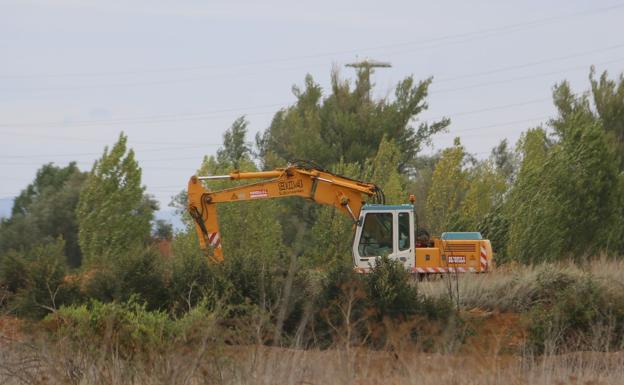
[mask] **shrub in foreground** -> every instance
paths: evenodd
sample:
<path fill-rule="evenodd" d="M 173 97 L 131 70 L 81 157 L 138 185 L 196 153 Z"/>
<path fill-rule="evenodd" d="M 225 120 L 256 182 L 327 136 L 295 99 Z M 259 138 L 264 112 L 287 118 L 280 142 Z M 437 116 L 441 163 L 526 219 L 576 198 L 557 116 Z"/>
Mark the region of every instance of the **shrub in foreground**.
<path fill-rule="evenodd" d="M 81 297 L 77 282 L 69 276 L 64 254 L 64 242 L 60 240 L 55 242 L 38 246 L 27 252 L 20 253 L 13 251 L 6 254 L 0 261 L 0 287 L 4 286 L 10 297 L 5 305 L 9 311 L 21 316 L 35 319 L 39 319 L 62 306 L 79 301 Z"/>
<path fill-rule="evenodd" d="M 607 351 L 621 349 L 624 345 L 624 295 L 609 292 L 606 287 L 591 276 L 587 275 L 574 280 L 570 277 L 562 277 L 557 287 L 551 287 L 552 291 L 547 289 L 540 301 L 535 302 L 528 316 L 530 321 L 528 342 L 530 347 L 539 353 L 578 350 L 596 350 Z"/>
<path fill-rule="evenodd" d="M 171 318 L 166 312 L 147 310 L 146 305 L 139 303 L 135 296 L 127 302 L 120 303 L 116 302 L 104 303 L 94 300 L 86 304 L 64 307 L 44 319 L 43 323 L 53 338 L 66 340 L 83 349 L 90 349 L 94 352 L 113 349 L 126 358 L 137 354 L 149 354 L 161 352 L 172 347 L 208 338 L 217 338 L 215 312 L 204 306 L 197 306 L 179 318 Z"/>

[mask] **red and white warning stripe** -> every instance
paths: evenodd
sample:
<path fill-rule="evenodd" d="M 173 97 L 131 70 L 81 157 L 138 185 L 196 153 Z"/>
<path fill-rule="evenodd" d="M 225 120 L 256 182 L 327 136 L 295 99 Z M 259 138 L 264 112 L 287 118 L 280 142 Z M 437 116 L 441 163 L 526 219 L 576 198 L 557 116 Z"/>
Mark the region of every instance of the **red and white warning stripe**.
<path fill-rule="evenodd" d="M 476 273 L 478 269 L 471 267 L 466 268 L 464 267 L 450 267 L 446 268 L 442 267 L 413 267 L 411 272 L 414 273 L 426 274 L 447 273 Z M 354 269 L 356 273 L 362 273 L 366 274 L 371 272 L 371 268 L 364 268 L 358 267 Z"/>
<path fill-rule="evenodd" d="M 486 248 L 482 245 L 481 244 L 480 251 L 480 256 L 481 272 L 483 272 L 487 271 L 488 265 L 487 256 L 487 252 Z"/>
<path fill-rule="evenodd" d="M 212 232 L 214 233 L 209 233 L 209 243 L 212 247 L 216 248 L 220 248 L 221 246 L 220 236 L 219 232 Z"/>
<path fill-rule="evenodd" d="M 412 270 L 413 273 L 453 273 L 458 272 L 456 273 L 476 272 L 476 269 L 472 267 L 447 267 L 449 268 L 441 267 L 414 267 Z"/>

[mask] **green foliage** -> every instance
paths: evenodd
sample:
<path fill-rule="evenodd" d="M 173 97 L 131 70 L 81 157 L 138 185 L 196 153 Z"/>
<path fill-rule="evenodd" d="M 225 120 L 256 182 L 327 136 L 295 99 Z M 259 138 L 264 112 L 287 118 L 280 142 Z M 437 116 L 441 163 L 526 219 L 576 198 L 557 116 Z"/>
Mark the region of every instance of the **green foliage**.
<path fill-rule="evenodd" d="M 2 287 L 10 292 L 15 293 L 20 289 L 27 287 L 29 279 L 28 272 L 27 262 L 21 254 L 13 250 L 4 255 L 0 262 L 0 284 Z"/>
<path fill-rule="evenodd" d="M 496 263 L 498 264 L 510 261 L 511 259 L 507 252 L 508 239 L 510 220 L 505 211 L 506 207 L 504 201 L 500 201 L 488 212 L 484 214 L 475 228 L 482 233 L 482 236 L 486 239 L 490 240 L 491 244 L 496 256 Z"/>
<path fill-rule="evenodd" d="M 77 212 L 79 224 L 79 242 L 87 264 L 106 264 L 115 263 L 115 258 L 137 248 L 141 248 L 150 235 L 150 222 L 157 207 L 156 203 L 144 195 L 144 189 L 141 185 L 141 171 L 135 159 L 133 149 L 127 150 L 127 138 L 122 132 L 117 142 L 110 151 L 106 148 L 103 155 L 94 165 L 81 192 Z"/>
<path fill-rule="evenodd" d="M 461 203 L 459 210 L 461 229 L 467 231 L 473 230 L 477 229 L 486 216 L 493 211 L 495 206 L 501 201 L 503 194 L 507 190 L 507 185 L 504 178 L 504 174 L 498 173 L 490 162 L 486 161 L 477 163 L 468 173 L 469 186 Z"/>
<path fill-rule="evenodd" d="M 431 79 L 416 83 L 411 76 L 396 84 L 393 101 L 384 99 L 374 100 L 371 96 L 373 86 L 370 81 L 371 71 L 363 70 L 358 72 L 354 86 L 341 78 L 337 72 L 332 73 L 331 94 L 324 99 L 321 87 L 308 75 L 303 89 L 294 86 L 293 92 L 297 98 L 296 104 L 280 111 L 274 117 L 270 127 L 262 135 L 257 137 L 261 158 L 265 166 L 270 168 L 282 165 L 284 160 L 301 159 L 311 160 L 327 166 L 338 163 L 342 159 L 348 163 L 358 162 L 361 166 L 367 159 L 372 159 L 376 154 L 384 136 L 395 141 L 400 150 L 398 169 L 403 170 L 410 166 L 421 148 L 433 134 L 442 130 L 450 123 L 447 118 L 431 124 L 421 123 L 417 128 L 411 125 L 412 120 L 428 107 L 425 101 Z"/>
<path fill-rule="evenodd" d="M 218 205 L 217 210 L 223 248 L 225 256 L 236 255 L 251 259 L 257 258 L 259 250 L 270 250 L 275 256 L 283 252 L 282 239 L 282 226 L 278 219 L 281 210 L 275 201 L 247 201 Z M 222 163 L 212 157 L 205 159 L 199 171 L 201 175 L 225 174 L 232 171 L 232 165 L 226 162 Z M 217 190 L 233 186 L 230 181 L 211 181 L 208 187 Z M 241 169 L 248 171 L 258 170 L 250 160 L 239 159 Z M 239 184 L 249 182 L 239 182 Z"/>
<path fill-rule="evenodd" d="M 512 190 L 508 205 L 510 219 L 508 253 L 521 261 L 553 260 L 571 256 L 578 258 L 589 253 L 593 253 L 606 246 L 601 240 L 606 229 L 604 225 L 611 216 L 617 178 L 613 162 L 613 154 L 600 127 L 581 113 L 576 113 L 560 124 L 557 131 L 558 141 L 549 145 L 542 130 L 527 133 L 523 162 L 517 181 Z"/>
<path fill-rule="evenodd" d="M 584 276 L 577 278 L 561 274 L 551 274 L 547 277 L 538 277 L 541 286 L 534 304 L 529 313 L 528 346 L 538 353 L 542 353 L 546 351 L 550 353 L 569 350 L 609 350 L 621 348 L 621 342 L 624 335 L 624 298 L 621 294 L 607 291 L 604 285 L 599 283 L 592 276 Z"/>
<path fill-rule="evenodd" d="M 106 266 L 99 266 L 88 272 L 85 278 L 84 289 L 88 297 L 97 299 L 101 301 L 126 301 L 132 298 L 137 298 L 149 309 L 165 309 L 169 303 L 169 292 L 165 278 L 165 264 L 161 255 L 153 249 L 146 249 L 142 250 L 136 250 L 126 255 L 116 257 L 116 263 Z"/>
<path fill-rule="evenodd" d="M 503 139 L 497 146 L 492 149 L 490 157 L 498 174 L 508 182 L 512 182 L 517 171 L 518 163 L 515 155 L 512 150 L 509 149 L 509 145 L 507 139 Z"/>
<path fill-rule="evenodd" d="M 399 172 L 399 166 L 401 163 L 401 155 L 399 146 L 393 140 L 389 140 L 384 136 L 380 143 L 375 157 L 366 166 L 364 170 L 362 179 L 374 183 L 380 187 L 384 192 L 387 204 L 399 204 L 407 202 L 407 196 L 404 189 L 404 178 Z"/>
<path fill-rule="evenodd" d="M 369 298 L 380 317 L 389 317 L 394 318 L 403 317 L 417 313 L 420 305 L 417 291 L 415 286 L 410 285 L 410 275 L 398 261 L 390 259 L 387 255 L 377 259 L 375 265 L 366 277 L 367 291 Z"/>
<path fill-rule="evenodd" d="M 243 115 L 234 121 L 230 129 L 225 132 L 223 136 L 223 147 L 217 151 L 217 158 L 220 163 L 224 163 L 231 164 L 234 169 L 239 169 L 241 161 L 250 159 L 251 150 L 245 141 L 247 132 L 248 123 Z"/>
<path fill-rule="evenodd" d="M 375 264 L 370 273 L 365 276 L 367 296 L 372 308 L 380 319 L 387 317 L 391 319 L 405 320 L 412 316 L 419 316 L 429 320 L 438 320 L 443 322 L 447 321 L 455 314 L 451 303 L 447 298 L 429 298 L 419 295 L 416 284 L 408 271 L 397 261 L 385 256 L 377 259 Z"/>
<path fill-rule="evenodd" d="M 154 227 L 152 235 L 155 239 L 160 240 L 166 240 L 170 241 L 173 237 L 173 225 L 167 221 L 159 219 L 154 222 Z"/>
<path fill-rule="evenodd" d="M 166 307 L 169 294 L 164 277 L 164 263 L 160 254 L 153 249 L 148 249 L 143 252 L 134 253 L 121 259 L 115 269 L 116 273 L 115 276 L 119 283 L 118 294 L 117 298 L 123 301 L 128 300 L 130 297 L 135 296 L 142 301 L 144 301 L 148 309 L 161 309 Z"/>
<path fill-rule="evenodd" d="M 492 161 L 484 161 L 478 162 L 470 157 L 466 152 L 457 137 L 453 147 L 443 150 L 430 177 L 430 186 L 427 192 L 426 209 L 426 222 L 434 235 L 446 231 L 475 231 L 501 200 L 504 193 L 508 188 L 506 180 L 512 176 L 507 174 L 509 166 L 504 164 L 507 160 L 494 158 L 495 165 Z M 497 151 L 502 158 L 505 149 L 504 142 Z"/>
<path fill-rule="evenodd" d="M 57 167 L 50 163 L 43 166 L 38 170 L 34 181 L 25 188 L 15 200 L 11 217 L 0 222 L 0 255 L 11 250 L 28 250 L 38 245 L 46 243 L 53 243 L 61 236 L 65 241 L 65 248 L 64 252 L 67 257 L 67 262 L 74 267 L 79 266 L 81 261 L 81 253 L 78 243 L 78 224 L 75 210 L 78 203 L 79 194 L 86 177 L 85 173 L 80 172 L 75 163 L 71 162 L 66 168 Z"/>
<path fill-rule="evenodd" d="M 36 319 L 44 316 L 50 312 L 56 311 L 61 305 L 68 304 L 80 299 L 77 284 L 67 277 L 67 270 L 64 252 L 65 245 L 61 239 L 54 243 L 47 243 L 33 248 L 26 254 L 11 252 L 0 261 L 0 286 L 3 286 L 13 294 L 7 307 L 18 315 Z"/>
<path fill-rule="evenodd" d="M 621 73 L 617 81 L 609 79 L 606 71 L 602 73 L 599 79 L 595 79 L 595 69 L 592 67 L 590 75 L 591 91 L 596 112 L 598 118 L 602 127 L 607 135 L 609 141 L 614 148 L 619 160 L 619 169 L 624 171 L 624 74 Z"/>
<path fill-rule="evenodd" d="M 171 280 L 170 285 L 167 289 L 170 298 L 172 311 L 176 314 L 187 311 L 198 305 L 201 300 L 211 295 L 213 291 L 215 281 L 215 277 L 208 264 L 208 259 L 201 253 L 197 251 L 197 239 L 192 239 L 192 250 L 182 250 L 179 244 L 183 241 L 179 238 L 187 236 L 186 234 L 179 234 L 174 241 L 173 252 L 175 256 L 171 264 Z"/>
<path fill-rule="evenodd" d="M 458 221 L 460 207 L 463 196 L 469 185 L 467 173 L 464 169 L 464 165 L 466 153 L 458 138 L 457 137 L 453 147 L 443 150 L 440 158 L 436 165 L 432 178 L 430 192 L 427 198 L 427 206 L 426 210 L 427 220 L 430 230 L 434 234 L 438 234 L 444 231 L 454 230 L 450 226 Z"/>
<path fill-rule="evenodd" d="M 172 344 L 180 346 L 210 337 L 217 337 L 214 312 L 203 305 L 196 306 L 180 318 L 170 318 L 166 312 L 148 310 L 146 306 L 132 297 L 128 302 L 103 303 L 98 301 L 92 301 L 87 304 L 65 307 L 46 317 L 45 322 L 54 337 L 70 341 L 86 350 L 92 349 L 95 353 L 105 350 L 113 349 L 124 358 L 130 358 L 139 354 L 156 354 L 170 348 Z"/>
<path fill-rule="evenodd" d="M 432 156 L 419 156 L 415 163 L 411 174 L 406 182 L 406 194 L 414 194 L 415 198 L 414 206 L 418 219 L 420 228 L 421 227 L 429 228 L 430 227 L 427 221 L 426 210 L 428 198 L 430 193 L 434 193 L 431 189 L 434 171 L 438 161 L 439 161 L 439 154 Z"/>
<path fill-rule="evenodd" d="M 316 218 L 306 238 L 307 239 L 305 255 L 310 259 L 309 265 L 318 266 L 327 266 L 339 260 L 346 260 L 351 261 L 350 255 L 352 246 L 350 241 L 353 236 L 353 221 L 348 217 L 338 212 L 332 207 L 319 207 L 316 212 Z"/>

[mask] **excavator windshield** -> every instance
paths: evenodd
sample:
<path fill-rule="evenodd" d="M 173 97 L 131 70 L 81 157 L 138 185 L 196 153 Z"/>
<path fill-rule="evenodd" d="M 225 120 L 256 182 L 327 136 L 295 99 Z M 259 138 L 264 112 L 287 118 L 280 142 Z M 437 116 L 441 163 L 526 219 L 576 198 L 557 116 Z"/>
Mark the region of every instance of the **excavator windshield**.
<path fill-rule="evenodd" d="M 392 254 L 393 248 L 393 216 L 391 212 L 385 213 L 369 213 L 365 218 L 360 239 L 358 246 L 358 251 L 361 256 L 379 256 Z"/>

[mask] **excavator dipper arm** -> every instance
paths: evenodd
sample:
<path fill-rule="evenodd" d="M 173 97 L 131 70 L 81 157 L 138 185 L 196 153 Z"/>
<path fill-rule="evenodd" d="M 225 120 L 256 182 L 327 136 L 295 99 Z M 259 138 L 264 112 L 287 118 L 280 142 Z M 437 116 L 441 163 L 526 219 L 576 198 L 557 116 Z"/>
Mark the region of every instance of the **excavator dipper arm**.
<path fill-rule="evenodd" d="M 195 221 L 201 248 L 205 249 L 209 244 L 213 249 L 213 259 L 218 262 L 223 261 L 223 255 L 221 247 L 221 235 L 219 231 L 216 204 L 243 201 L 282 198 L 292 196 L 298 196 L 321 204 L 333 206 L 357 222 L 365 199 L 372 197 L 375 203 L 383 203 L 383 194 L 377 186 L 371 183 L 362 182 L 321 170 L 296 166 L 291 166 L 271 171 L 251 172 L 243 172 L 235 171 L 227 175 L 213 176 L 192 176 L 188 185 L 188 204 L 189 212 Z M 211 192 L 206 189 L 201 181 L 216 179 L 242 180 L 247 179 L 267 179 L 262 181 L 254 183 Z"/>

